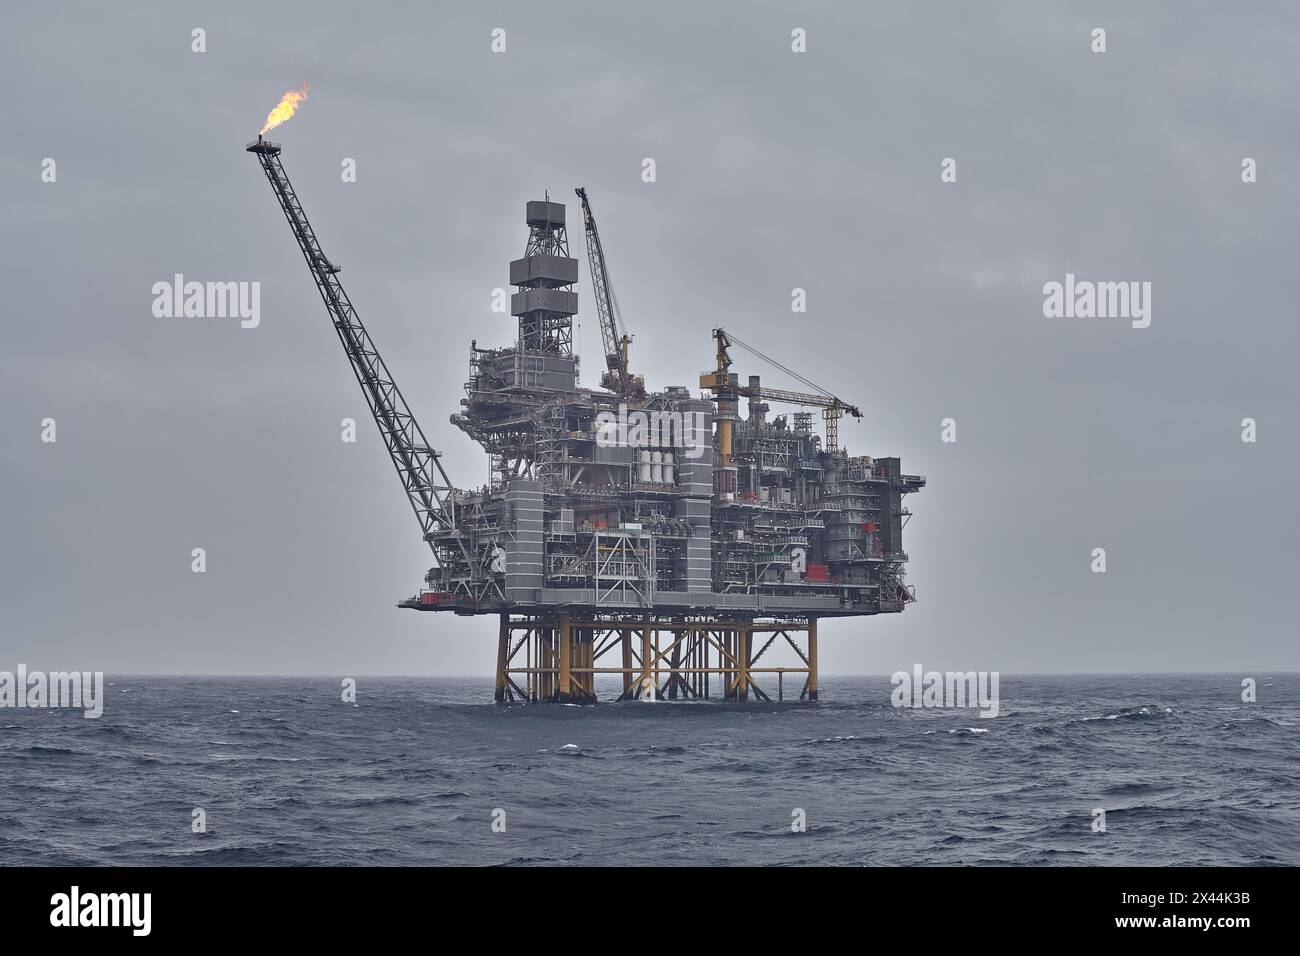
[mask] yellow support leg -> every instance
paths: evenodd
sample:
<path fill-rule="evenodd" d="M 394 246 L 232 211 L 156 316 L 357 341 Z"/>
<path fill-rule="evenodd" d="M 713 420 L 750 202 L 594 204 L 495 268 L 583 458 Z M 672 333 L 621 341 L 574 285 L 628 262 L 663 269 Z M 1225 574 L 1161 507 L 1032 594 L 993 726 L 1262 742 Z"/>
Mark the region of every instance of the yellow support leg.
<path fill-rule="evenodd" d="M 501 703 L 505 701 L 507 692 L 507 675 L 506 671 L 509 649 L 510 632 L 509 625 L 509 615 L 504 613 L 500 615 L 499 640 L 495 686 L 495 701 Z"/>
<path fill-rule="evenodd" d="M 572 701 L 571 672 L 573 649 L 573 637 L 569 614 L 561 614 L 555 631 L 558 644 L 559 674 L 557 700 L 562 703 Z"/>
<path fill-rule="evenodd" d="M 818 661 L 817 638 L 817 619 L 810 617 L 808 621 L 808 700 L 813 701 L 818 700 Z"/>

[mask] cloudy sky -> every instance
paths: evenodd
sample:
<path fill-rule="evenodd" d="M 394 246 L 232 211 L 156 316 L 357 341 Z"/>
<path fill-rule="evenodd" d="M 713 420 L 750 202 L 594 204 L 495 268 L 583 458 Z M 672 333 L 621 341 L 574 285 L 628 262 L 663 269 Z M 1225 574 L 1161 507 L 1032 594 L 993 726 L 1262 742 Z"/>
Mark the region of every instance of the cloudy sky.
<path fill-rule="evenodd" d="M 588 187 L 641 370 L 652 386 L 695 385 L 719 323 L 865 409 L 841 431 L 852 453 L 901 456 L 906 471 L 929 477 L 904 538 L 920 602 L 903 614 L 824 625 L 823 671 L 884 674 L 913 664 L 1023 672 L 1297 669 L 1297 273 L 1294 248 L 1298 14 L 1293 3 L 954 3 L 205 3 L 9 5 L 0 13 L 5 137 L 0 141 L 5 339 L 0 366 L 0 665 L 158 673 L 491 674 L 496 623 L 403 612 L 392 605 L 417 590 L 430 557 L 286 224 L 246 143 L 282 92 L 308 81 L 311 99 L 275 137 L 306 209 L 386 360 L 458 485 L 482 483 L 486 456 L 447 421 L 462 395 L 470 343 L 506 345 L 514 324 L 489 306 L 524 244 L 523 202 Z M 1043 286 L 1070 271 L 1082 279 L 1152 282 L 1152 324 L 1043 317 Z M 261 321 L 154 318 L 151 286 L 173 277 L 261 282 Z M 599 336 L 583 265 L 581 347 L 591 385 L 599 369 Z M 358 419 L 359 442 L 341 443 L 339 421 Z M 791 288 L 807 289 L 808 313 L 790 313 Z M 957 183 L 939 182 L 944 157 L 957 160 Z M 1107 53 L 1090 51 L 1092 28 L 1106 28 Z M 957 442 L 940 442 L 940 420 L 956 419 Z M 194 547 L 207 549 L 207 573 L 190 572 Z M 790 52 L 793 28 L 807 30 L 807 53 Z M 1258 420 L 1258 442 L 1241 442 L 1244 417 Z M 1258 182 L 1242 183 L 1242 158 L 1257 160 Z M 506 30 L 507 53 L 490 52 L 491 30 Z M 1107 549 L 1106 574 L 1089 570 L 1095 547 Z M 42 419 L 57 420 L 57 442 L 41 443 Z M 642 158 L 656 159 L 657 182 L 641 182 Z M 356 159 L 357 182 L 341 182 L 341 162 Z M 206 30 L 206 53 L 191 52 L 193 29 Z"/>

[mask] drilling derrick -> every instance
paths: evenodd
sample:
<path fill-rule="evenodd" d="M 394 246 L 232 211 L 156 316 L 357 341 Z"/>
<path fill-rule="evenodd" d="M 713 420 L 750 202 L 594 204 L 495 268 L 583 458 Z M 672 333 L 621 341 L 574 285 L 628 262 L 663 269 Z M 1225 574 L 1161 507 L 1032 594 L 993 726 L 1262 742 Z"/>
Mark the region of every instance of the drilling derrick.
<path fill-rule="evenodd" d="M 511 263 L 511 282 L 519 289 L 511 298 L 511 314 L 518 318 L 519 333 L 518 348 L 523 352 L 572 357 L 572 317 L 577 313 L 577 296 L 571 289 L 577 277 L 577 263 L 569 255 L 564 205 L 547 201 L 528 203 L 526 222 L 530 230 L 524 258 Z"/>
<path fill-rule="evenodd" d="M 258 157 L 307 263 L 437 563 L 405 608 L 498 617 L 496 700 L 596 701 L 598 676 L 616 679 L 619 699 L 705 698 L 781 700 L 790 695 L 817 700 L 817 620 L 899 612 L 916 598 L 906 576 L 901 532 L 910 515 L 902 498 L 926 485 L 924 477 L 902 474 L 898 458 L 851 457 L 838 443 L 841 416 L 864 417 L 860 408 L 821 388 L 721 329 L 714 330 L 713 368 L 698 379 L 704 395 L 676 385 L 652 392 L 628 368 L 628 343 L 586 191 L 579 188 L 595 307 L 600 319 L 605 367 L 601 390 L 579 387 L 571 327 L 578 310 L 578 261 L 569 255 L 565 205 L 545 199 L 526 204 L 524 255 L 509 264 L 514 341 L 495 349 L 471 341 L 465 394 L 450 421 L 483 448 L 490 461 L 490 481 L 476 490 L 454 490 L 338 280 L 338 268 L 325 257 L 280 162 L 280 147 L 260 140 L 247 148 Z M 766 386 L 753 374 L 744 386 L 732 368 L 731 347 L 736 345 L 811 389 L 798 392 Z M 770 401 L 820 409 L 826 420 L 826 442 L 812 432 L 812 411 L 769 419 Z M 763 657 L 775 643 L 792 648 L 796 664 L 779 667 Z"/>

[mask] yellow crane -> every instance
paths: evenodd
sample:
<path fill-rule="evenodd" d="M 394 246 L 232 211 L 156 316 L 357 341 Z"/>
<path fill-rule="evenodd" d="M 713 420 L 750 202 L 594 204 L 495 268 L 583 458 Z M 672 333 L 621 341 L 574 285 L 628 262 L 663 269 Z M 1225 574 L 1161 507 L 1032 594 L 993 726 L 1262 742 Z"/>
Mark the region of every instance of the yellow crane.
<path fill-rule="evenodd" d="M 802 376 L 722 329 L 713 329 L 716 346 L 716 365 L 714 371 L 701 375 L 700 386 L 714 391 L 718 399 L 719 449 L 720 465 L 725 466 L 731 462 L 732 425 L 736 418 L 736 402 L 740 396 L 820 408 L 826 424 L 826 452 L 838 452 L 838 424 L 845 413 L 859 420 L 864 416 L 859 408 L 826 391 Z M 734 344 L 818 391 L 808 393 L 758 386 L 740 386 L 737 375 L 730 372 L 731 359 L 727 348 Z"/>

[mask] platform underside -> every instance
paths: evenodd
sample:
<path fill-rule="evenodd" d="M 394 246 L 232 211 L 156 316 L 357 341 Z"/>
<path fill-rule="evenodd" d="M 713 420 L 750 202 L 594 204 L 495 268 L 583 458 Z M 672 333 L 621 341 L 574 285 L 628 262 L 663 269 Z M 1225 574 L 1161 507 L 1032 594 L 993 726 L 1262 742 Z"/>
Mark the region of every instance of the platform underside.
<path fill-rule="evenodd" d="M 432 602 L 427 591 L 401 602 L 397 606 L 424 611 L 450 611 L 464 615 L 475 615 L 509 613 L 537 615 L 566 611 L 571 614 L 636 616 L 640 615 L 671 616 L 688 615 L 718 618 L 751 618 L 760 616 L 781 619 L 816 617 L 855 617 L 894 612 L 895 606 L 854 604 L 839 594 L 816 597 L 801 595 L 796 597 L 762 594 L 718 594 L 661 592 L 655 595 L 652 603 L 640 604 L 597 601 L 591 589 L 542 589 L 535 603 L 511 602 L 447 594 Z M 895 608 L 900 611 L 904 602 L 900 599 Z"/>

